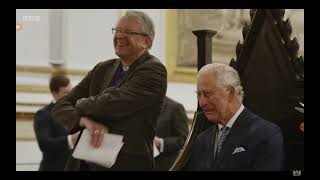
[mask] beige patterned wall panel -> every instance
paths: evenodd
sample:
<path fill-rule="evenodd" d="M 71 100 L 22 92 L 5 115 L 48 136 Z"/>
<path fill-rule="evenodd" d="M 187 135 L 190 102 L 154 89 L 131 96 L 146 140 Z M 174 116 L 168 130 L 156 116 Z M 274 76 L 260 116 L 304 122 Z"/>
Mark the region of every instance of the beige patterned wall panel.
<path fill-rule="evenodd" d="M 241 37 L 241 32 L 244 22 L 249 21 L 249 15 L 248 10 L 240 9 L 207 9 L 203 10 L 199 9 L 195 9 L 191 10 L 177 10 L 178 32 L 178 52 L 177 67 L 196 67 L 197 61 L 196 37 L 192 33 L 193 30 L 199 30 L 204 29 L 215 30 L 219 32 L 213 39 L 214 43 L 213 44 L 213 60 L 227 63 L 233 57 L 231 56 L 236 54 L 234 48 L 237 42 Z M 229 55 L 230 59 L 222 59 L 225 58 Z"/>
<path fill-rule="evenodd" d="M 180 9 L 176 10 L 167 10 L 166 27 L 167 25 L 167 40 L 166 44 L 167 48 L 166 62 L 169 74 L 169 80 L 181 82 L 195 82 L 197 62 L 197 47 L 196 36 L 192 34 L 192 31 L 205 29 L 214 30 L 218 32 L 212 39 L 213 43 L 212 52 L 213 56 L 212 58 L 214 62 L 229 64 L 231 59 L 236 57 L 236 45 L 239 40 L 243 43 L 242 30 L 245 23 L 249 23 L 250 19 L 249 13 L 250 9 Z M 286 10 L 285 19 L 289 17 L 291 21 L 293 30 L 292 38 L 296 36 L 300 45 L 299 56 L 304 54 L 304 9 L 290 9 Z"/>

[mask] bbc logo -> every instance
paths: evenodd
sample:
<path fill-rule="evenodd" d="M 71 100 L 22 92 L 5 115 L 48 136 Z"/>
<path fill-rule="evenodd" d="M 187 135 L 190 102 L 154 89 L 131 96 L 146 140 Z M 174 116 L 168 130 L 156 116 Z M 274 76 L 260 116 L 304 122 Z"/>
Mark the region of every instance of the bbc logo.
<path fill-rule="evenodd" d="M 40 16 L 23 16 L 22 19 L 23 22 L 39 22 L 40 20 Z"/>

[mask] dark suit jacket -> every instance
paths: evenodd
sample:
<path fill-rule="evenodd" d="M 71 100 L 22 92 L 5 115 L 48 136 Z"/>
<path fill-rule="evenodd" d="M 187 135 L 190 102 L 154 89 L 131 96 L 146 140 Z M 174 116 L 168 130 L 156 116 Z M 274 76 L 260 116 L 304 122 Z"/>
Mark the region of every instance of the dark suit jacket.
<path fill-rule="evenodd" d="M 156 136 L 163 138 L 164 142 L 164 151 L 160 155 L 155 158 L 155 166 L 157 170 L 169 170 L 173 164 L 178 154 L 184 143 L 189 132 L 187 123 L 188 119 L 183 105 L 167 97 L 165 97 L 160 115 L 158 119 L 156 130 Z"/>
<path fill-rule="evenodd" d="M 253 170 L 260 171 L 275 171 L 282 170 L 283 166 L 283 160 L 284 156 L 283 151 L 283 137 L 280 128 L 276 125 L 257 116 L 247 109 L 245 108 L 241 114 L 238 117 L 229 131 L 229 133 L 224 142 L 217 160 L 214 160 L 214 151 L 215 137 L 217 126 L 215 125 L 201 133 L 197 138 L 193 146 L 191 158 L 187 167 L 187 170 L 219 170 L 223 171 L 227 170 L 236 171 L 249 171 Z M 235 149 L 241 147 L 246 151 L 235 153 Z"/>
<path fill-rule="evenodd" d="M 68 134 L 66 130 L 55 121 L 52 118 L 51 112 L 53 107 L 53 102 L 45 107 L 36 112 L 34 119 L 34 125 L 33 123 L 35 133 L 40 149 L 43 154 L 39 169 L 41 171 L 60 170 L 64 170 L 65 165 L 69 154 L 71 152 L 68 147 L 68 142 L 67 138 Z"/>
<path fill-rule="evenodd" d="M 61 123 L 68 131 L 73 132 L 79 130 L 79 125 L 80 116 L 87 116 L 98 122 L 102 123 L 107 127 L 110 133 L 120 134 L 124 136 L 124 144 L 112 169 L 126 170 L 141 169 L 151 169 L 154 167 L 153 152 L 153 141 L 155 134 L 155 128 L 163 98 L 166 94 L 167 82 L 167 75 L 165 67 L 153 56 L 146 52 L 130 66 L 128 74 L 123 80 L 118 87 L 110 87 L 113 78 L 121 63 L 121 59 L 113 59 L 102 62 L 96 65 L 77 86 L 75 86 L 71 92 L 57 102 L 53 112 L 55 119 Z M 83 98 L 87 98 L 78 103 L 75 108 L 77 100 Z M 106 170 L 96 165 L 95 170 L 101 169 Z M 77 164 L 73 162 L 69 164 Z"/>

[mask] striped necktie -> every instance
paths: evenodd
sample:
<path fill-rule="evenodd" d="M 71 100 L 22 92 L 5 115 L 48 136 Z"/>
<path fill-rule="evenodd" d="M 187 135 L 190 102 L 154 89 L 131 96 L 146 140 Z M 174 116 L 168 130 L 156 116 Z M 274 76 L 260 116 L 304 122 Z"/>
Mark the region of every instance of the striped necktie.
<path fill-rule="evenodd" d="M 220 132 L 222 132 L 217 145 L 216 155 L 215 159 L 216 158 L 218 157 L 223 143 L 227 136 L 229 131 L 229 127 L 225 126 L 223 126 L 220 130 Z"/>

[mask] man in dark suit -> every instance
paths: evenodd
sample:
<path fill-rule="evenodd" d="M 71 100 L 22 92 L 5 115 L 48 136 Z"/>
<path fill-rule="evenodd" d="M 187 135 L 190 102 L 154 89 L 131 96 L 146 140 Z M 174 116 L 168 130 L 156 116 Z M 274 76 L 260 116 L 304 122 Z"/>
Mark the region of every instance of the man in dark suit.
<path fill-rule="evenodd" d="M 199 71 L 197 85 L 197 94 L 199 103 L 208 120 L 215 124 L 203 132 L 197 137 L 192 149 L 192 154 L 187 167 L 188 170 L 219 170 L 223 171 L 227 170 L 236 171 L 249 171 L 253 170 L 260 171 L 275 171 L 282 170 L 283 166 L 283 140 L 282 133 L 279 127 L 269 121 L 264 120 L 243 106 L 242 102 L 243 94 L 239 76 L 236 70 L 229 66 L 223 64 L 213 63 L 205 66 Z"/>
<path fill-rule="evenodd" d="M 155 164 L 156 170 L 169 170 L 173 164 L 178 154 L 184 143 L 189 132 L 188 127 L 188 120 L 185 109 L 184 109 L 183 105 L 177 102 L 166 96 L 164 99 L 161 111 L 158 120 L 156 128 L 156 136 L 154 140 L 154 143 L 161 154 L 155 158 Z"/>
<path fill-rule="evenodd" d="M 63 76 L 55 76 L 50 79 L 50 91 L 55 101 L 36 112 L 34 119 L 34 129 L 38 144 L 43 154 L 39 169 L 41 171 L 53 171 L 64 170 L 65 165 L 68 157 L 74 145 L 76 139 L 79 133 L 68 135 L 67 131 L 55 121 L 53 119 L 51 113 L 52 109 L 54 105 L 54 102 L 58 100 L 63 96 L 70 92 L 71 88 L 70 81 L 67 77 Z"/>
<path fill-rule="evenodd" d="M 97 64 L 69 94 L 59 100 L 53 110 L 53 114 L 56 120 L 60 123 L 70 132 L 75 132 L 82 128 L 86 128 L 91 135 L 91 146 L 98 148 L 101 146 L 105 133 L 113 133 L 123 135 L 123 145 L 117 157 L 115 164 L 109 169 L 103 167 L 96 164 L 83 161 L 80 164 L 80 170 L 150 170 L 154 168 L 153 147 L 153 140 L 155 136 L 155 128 L 161 105 L 167 89 L 167 74 L 166 69 L 162 63 L 155 57 L 149 54 L 148 49 L 151 48 L 155 33 L 153 23 L 149 16 L 142 12 L 130 10 L 126 11 L 125 15 L 121 17 L 116 27 L 112 29 L 114 34 L 114 44 L 115 52 L 120 58 L 111 59 Z M 74 170 L 79 169 L 79 162 L 75 159 L 71 158 L 68 164 L 67 170 Z"/>

